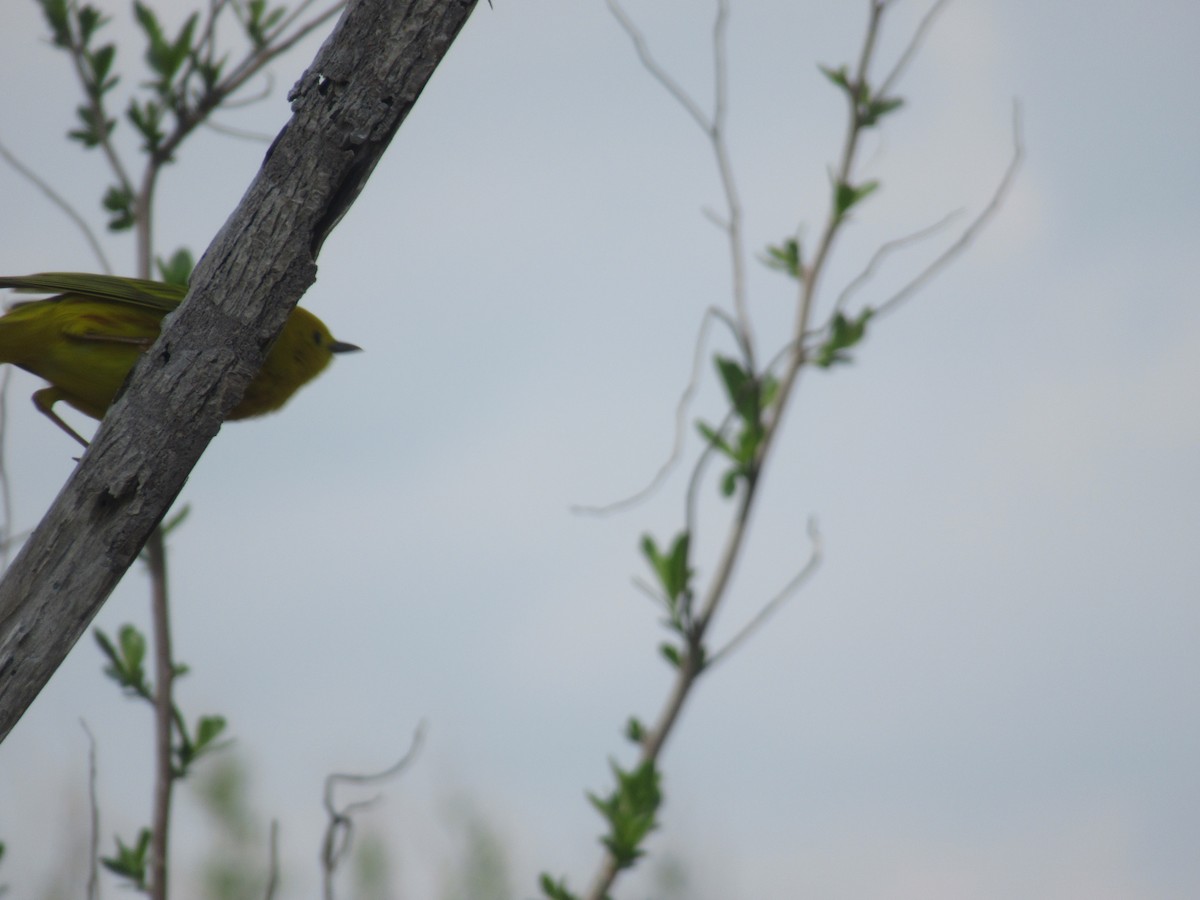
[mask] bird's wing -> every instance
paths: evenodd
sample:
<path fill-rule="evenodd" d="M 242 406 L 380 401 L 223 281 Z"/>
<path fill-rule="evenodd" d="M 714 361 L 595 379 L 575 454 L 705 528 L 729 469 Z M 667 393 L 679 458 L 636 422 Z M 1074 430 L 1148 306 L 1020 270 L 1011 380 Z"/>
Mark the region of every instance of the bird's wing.
<path fill-rule="evenodd" d="M 0 287 L 13 288 L 23 292 L 68 293 L 111 302 L 128 304 L 157 311 L 164 314 L 176 309 L 186 294 L 186 287 L 149 280 L 85 273 L 41 273 L 27 276 L 0 276 Z"/>

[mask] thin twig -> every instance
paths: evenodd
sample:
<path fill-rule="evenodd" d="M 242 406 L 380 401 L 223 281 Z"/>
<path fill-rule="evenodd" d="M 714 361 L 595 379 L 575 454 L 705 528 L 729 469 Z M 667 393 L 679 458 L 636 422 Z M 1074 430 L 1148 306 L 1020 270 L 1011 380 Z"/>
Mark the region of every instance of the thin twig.
<path fill-rule="evenodd" d="M 742 209 L 725 136 L 727 81 L 726 37 L 728 18 L 728 0 L 719 0 L 713 30 L 714 82 L 714 109 L 711 119 L 676 80 L 654 59 L 644 36 L 616 0 L 606 0 L 608 7 L 633 44 L 640 61 L 649 74 L 664 87 L 693 119 L 705 134 L 713 150 L 728 210 L 728 218 L 723 222 L 710 214 L 707 216 L 726 232 L 730 246 L 733 304 L 738 325 L 736 336 L 745 358 L 746 368 L 751 371 L 755 369 L 753 342 L 746 297 L 744 240 L 741 226 Z"/>
<path fill-rule="evenodd" d="M 267 881 L 264 894 L 264 900 L 273 900 L 279 881 L 279 860 L 278 841 L 279 827 L 278 820 L 273 819 L 270 826 L 269 837 L 269 851 Z"/>
<path fill-rule="evenodd" d="M 810 554 L 805 564 L 780 592 L 763 606 L 761 610 L 721 648 L 707 658 L 706 669 L 710 669 L 727 656 L 763 625 L 772 615 L 806 583 L 819 565 L 823 556 L 823 542 L 814 519 L 809 519 L 808 534 L 810 542 Z"/>
<path fill-rule="evenodd" d="M 228 0 L 210 0 L 207 17 L 203 26 L 200 37 L 197 41 L 195 47 L 197 56 L 206 49 L 208 53 L 208 57 L 210 61 L 215 47 L 215 28 L 216 22 L 224 7 L 228 4 Z"/>
<path fill-rule="evenodd" d="M 888 255 L 896 251 L 933 235 L 940 231 L 954 219 L 962 215 L 962 210 L 956 210 L 944 216 L 937 222 L 904 236 L 886 242 L 880 245 L 862 271 L 846 285 L 834 303 L 834 311 L 844 310 L 853 294 L 873 277 L 878 267 Z"/>
<path fill-rule="evenodd" d="M 175 773 L 172 755 L 172 740 L 174 721 L 173 685 L 175 668 L 171 647 L 166 549 L 162 528 L 157 526 L 147 542 L 145 552 L 151 580 L 151 607 L 154 641 L 155 683 L 155 785 L 153 803 L 149 894 L 152 900 L 167 900 L 170 812 Z"/>
<path fill-rule="evenodd" d="M 273 140 L 273 136 L 265 133 L 249 131 L 219 124 L 210 118 L 202 125 L 210 130 L 222 135 L 240 140 L 252 141 L 257 143 L 268 144 Z"/>
<path fill-rule="evenodd" d="M 707 441 L 690 475 L 685 494 L 685 529 L 692 537 L 692 543 L 695 547 L 696 513 L 700 486 L 703 482 L 703 475 L 706 465 L 715 455 L 717 447 L 713 441 Z M 737 417 L 736 410 L 732 408 L 726 412 L 722 420 L 714 430 L 717 436 L 723 439 L 728 430 Z"/>
<path fill-rule="evenodd" d="M 273 75 L 269 70 L 262 73 L 265 83 L 264 88 L 257 93 L 235 100 L 228 97 L 222 102 L 222 109 L 227 110 L 244 108 L 261 102 L 269 98 L 273 92 L 275 84 Z"/>
<path fill-rule="evenodd" d="M 100 820 L 97 792 L 97 758 L 95 738 L 85 720 L 81 719 L 80 723 L 88 739 L 88 791 L 89 813 L 89 841 L 87 895 L 88 900 L 99 900 L 99 873 L 98 869 Z"/>
<path fill-rule="evenodd" d="M 326 776 L 323 798 L 323 804 L 328 816 L 328 822 L 322 845 L 321 860 L 322 864 L 324 897 L 328 900 L 333 898 L 333 876 L 340 861 L 349 849 L 353 827 L 352 814 L 376 801 L 374 799 L 352 803 L 339 810 L 334 803 L 334 789 L 339 782 L 361 786 L 380 783 L 401 773 L 415 758 L 423 742 L 427 724 L 423 720 L 415 730 L 409 749 L 396 763 L 381 772 L 370 774 L 334 773 Z"/>
<path fill-rule="evenodd" d="M 1020 102 L 1013 100 L 1013 153 L 1005 173 L 992 195 L 988 203 L 975 219 L 970 222 L 957 239 L 931 263 L 914 278 L 876 309 L 876 316 L 884 315 L 896 308 L 923 287 L 955 258 L 968 248 L 978 234 L 998 212 L 1014 182 L 1024 156 Z"/>
<path fill-rule="evenodd" d="M 710 307 L 703 316 L 695 344 L 691 375 L 676 405 L 674 443 L 669 455 L 656 473 L 646 485 L 625 498 L 603 505 L 588 505 L 576 504 L 571 507 L 572 513 L 602 516 L 617 512 L 641 502 L 661 485 L 680 460 L 687 433 L 687 412 L 699 387 L 709 326 L 712 319 L 718 319 L 728 325 L 736 337 L 737 326 L 726 312 L 716 307 Z"/>
<path fill-rule="evenodd" d="M 656 604 L 666 606 L 666 601 L 660 592 L 654 588 L 644 579 L 636 575 L 632 580 L 633 585 L 640 590 L 650 599 Z"/>
<path fill-rule="evenodd" d="M 727 230 L 730 254 L 733 304 L 739 327 L 737 332 L 744 356 L 745 369 L 752 372 L 756 369 L 750 317 L 747 302 L 746 289 L 744 236 L 742 228 L 743 212 L 726 139 L 727 93 L 727 62 L 726 39 L 729 14 L 728 0 L 718 0 L 718 10 L 713 29 L 714 89 L 714 112 L 709 135 L 728 209 Z"/>
<path fill-rule="evenodd" d="M 271 33 L 265 36 L 265 43 L 270 44 L 286 32 L 294 22 L 304 15 L 308 8 L 314 4 L 316 0 L 304 0 L 293 10 L 282 19 Z"/>
<path fill-rule="evenodd" d="M 49 184 L 23 163 L 0 142 L 0 155 L 14 169 L 36 187 L 54 204 L 59 207 L 80 230 L 96 257 L 103 272 L 111 275 L 112 269 L 94 233 L 86 221 L 70 203 L 53 189 Z"/>
<path fill-rule="evenodd" d="M 706 133 L 711 133 L 713 125 L 698 104 L 657 62 L 650 53 L 648 45 L 643 35 L 616 0 L 605 0 L 609 9 L 632 42 L 642 64 L 656 81 L 663 86 Z"/>
<path fill-rule="evenodd" d="M 891 70 L 874 93 L 879 97 L 883 98 L 887 97 L 891 89 L 899 79 L 919 48 L 931 26 L 944 7 L 948 4 L 949 0 L 936 0 L 920 21 L 909 42 Z"/>

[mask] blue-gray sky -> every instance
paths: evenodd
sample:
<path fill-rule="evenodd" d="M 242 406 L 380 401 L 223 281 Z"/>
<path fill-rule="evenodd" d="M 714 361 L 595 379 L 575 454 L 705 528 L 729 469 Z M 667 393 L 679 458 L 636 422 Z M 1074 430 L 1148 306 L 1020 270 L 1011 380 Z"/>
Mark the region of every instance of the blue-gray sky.
<path fill-rule="evenodd" d="M 909 105 L 867 143 L 858 175 L 883 182 L 838 246 L 825 297 L 859 271 L 875 246 L 960 208 L 979 211 L 1008 162 L 1012 99 L 1022 102 L 1027 162 L 1001 214 L 968 255 L 872 332 L 849 369 L 807 374 L 768 474 L 746 557 L 716 632 L 727 638 L 803 564 L 808 516 L 819 518 L 827 558 L 811 584 L 751 643 L 702 683 L 664 757 L 668 803 L 652 851 L 681 858 L 698 898 L 776 896 L 843 898 L 1186 898 L 1200 893 L 1200 656 L 1200 475 L 1200 309 L 1194 300 L 1200 122 L 1193 93 L 1200 12 L 1188 1 L 1107 6 L 959 0 L 949 6 L 898 89 Z M 607 787 L 607 756 L 627 753 L 617 733 L 629 713 L 652 718 L 668 685 L 653 608 L 631 585 L 643 531 L 666 537 L 680 526 L 680 475 L 642 508 L 601 520 L 570 515 L 571 503 L 613 500 L 642 485 L 669 451 L 673 416 L 704 307 L 729 302 L 726 246 L 701 211 L 722 201 L 703 136 L 642 69 L 600 0 L 568 4 L 534 0 L 478 9 L 352 211 L 325 247 L 306 305 L 366 353 L 343 358 L 277 416 L 224 428 L 183 492 L 193 514 L 171 545 L 178 655 L 194 668 L 179 690 L 186 709 L 223 712 L 253 773 L 253 805 L 281 822 L 289 898 L 314 895 L 323 775 L 386 766 L 424 716 L 431 730 L 421 761 L 373 812 L 408 896 L 433 896 L 454 855 L 447 799 L 467 795 L 506 840 L 517 896 L 531 895 L 540 868 L 590 878 L 600 823 L 581 792 Z M 820 227 L 843 125 L 841 100 L 815 67 L 856 56 L 867 3 L 735 2 L 730 27 L 730 142 L 753 248 Z M 0 877 L 32 897 L 67 853 L 60 836 L 79 816 L 87 762 L 81 715 L 98 736 L 105 847 L 147 817 L 148 716 L 101 683 L 99 653 L 84 640 L 0 750 L 0 838 L 10 846 Z M 12 3 L 0 41 L 0 140 L 90 214 L 105 178 L 101 158 L 63 140 L 77 101 L 66 62 L 47 45 L 33 3 Z M 204 131 L 163 178 L 158 246 L 203 248 L 242 195 L 264 147 Z M 9 388 L 6 451 L 17 528 L 32 527 L 70 470 L 75 447 L 27 404 L 37 379 L 18 374 Z M 14 171 L 0 166 L 4 273 L 96 268 L 81 236 Z M 711 91 L 710 4 L 633 0 L 627 4 L 664 64 L 707 106 Z M 785 279 L 752 266 L 751 304 L 764 353 L 784 341 L 794 295 Z M 271 98 L 221 120 L 273 134 L 288 115 L 283 95 L 311 56 L 316 41 L 277 64 Z M 104 629 L 145 620 L 146 584 L 134 570 L 96 620 Z M 928 4 L 898 1 L 885 29 L 880 58 L 892 61 Z M 201 823 L 184 801 L 176 876 L 195 866 Z M 861 297 L 878 303 L 937 241 L 898 260 Z M 706 504 L 697 567 L 711 573 L 722 506 Z M 118 269 L 130 270 L 131 243 L 105 238 Z M 718 392 L 708 385 L 693 414 L 718 416 Z M 114 35 L 130 33 L 124 4 L 111 4 Z"/>

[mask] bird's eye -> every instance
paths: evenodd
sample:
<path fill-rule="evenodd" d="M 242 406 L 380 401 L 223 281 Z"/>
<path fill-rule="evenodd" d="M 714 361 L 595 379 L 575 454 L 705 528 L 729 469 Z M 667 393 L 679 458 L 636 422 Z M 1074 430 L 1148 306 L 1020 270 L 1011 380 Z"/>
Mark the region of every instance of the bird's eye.
<path fill-rule="evenodd" d="M 321 332 L 314 330 L 312 334 L 312 337 L 315 345 L 319 346 L 322 342 Z"/>

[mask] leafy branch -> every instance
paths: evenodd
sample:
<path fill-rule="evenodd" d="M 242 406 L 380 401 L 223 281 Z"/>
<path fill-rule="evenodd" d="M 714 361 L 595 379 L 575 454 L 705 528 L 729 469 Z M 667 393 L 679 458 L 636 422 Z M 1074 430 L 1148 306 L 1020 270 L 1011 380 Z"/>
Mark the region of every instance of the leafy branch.
<path fill-rule="evenodd" d="M 192 12 L 173 35 L 167 31 L 150 5 L 134 0 L 134 16 L 146 44 L 143 59 L 151 75 L 125 103 L 123 118 L 139 137 L 146 162 L 136 182 L 112 139 L 121 120 L 112 112 L 112 94 L 122 80 L 117 68 L 118 47 L 99 38 L 109 19 L 91 4 L 77 0 L 38 0 L 55 45 L 68 53 L 85 99 L 76 109 L 77 125 L 67 136 L 89 149 L 101 149 L 114 178 L 101 197 L 111 231 L 137 229 L 139 277 L 151 277 L 153 195 L 161 168 L 171 162 L 182 141 L 266 65 L 340 12 L 345 0 L 340 0 L 304 23 L 296 20 L 313 2 L 305 0 L 294 11 L 259 0 L 214 0 L 202 11 Z M 216 39 L 218 22 L 226 12 L 232 12 L 249 46 L 234 64 Z"/>
<path fill-rule="evenodd" d="M 632 867 L 644 852 L 642 843 L 655 827 L 662 799 L 659 757 L 699 676 L 739 647 L 807 581 L 821 560 L 822 544 L 814 522 L 809 524 L 809 559 L 719 651 L 709 651 L 707 637 L 718 611 L 728 597 L 734 569 L 743 549 L 762 476 L 804 366 L 828 368 L 851 361 L 851 352 L 864 342 L 870 323 L 910 295 L 963 250 L 1000 207 L 1022 158 L 1017 126 L 1013 160 L 987 206 L 919 276 L 883 304 L 847 310 L 848 295 L 868 280 L 884 257 L 940 229 L 946 221 L 884 245 L 832 305 L 827 322 L 817 330 L 812 327 L 821 282 L 838 235 L 853 220 L 853 214 L 879 190 L 879 182 L 854 177 L 861 137 L 905 106 L 893 89 L 947 0 L 937 0 L 926 13 L 889 73 L 877 82 L 870 77 L 883 17 L 892 0 L 869 0 L 867 24 L 856 64 L 820 69 L 847 101 L 847 124 L 837 162 L 831 173 L 830 207 L 809 259 L 799 239 L 792 236 L 764 250 L 760 261 L 798 284 L 793 334 L 764 367 L 756 366 L 745 292 L 742 214 L 725 137 L 727 0 L 718 0 L 714 26 L 713 59 L 716 87 L 711 117 L 655 60 L 644 37 L 615 0 L 608 0 L 609 8 L 630 39 L 642 64 L 703 130 L 713 148 L 727 209 L 724 216 L 711 216 L 724 231 L 733 263 L 732 312 L 708 310 L 697 343 L 697 360 L 713 318 L 728 324 L 738 351 L 735 355 L 715 354 L 713 362 L 728 405 L 719 424 L 695 423 L 705 446 L 688 482 L 684 527 L 664 546 L 647 534 L 640 545 L 654 579 L 634 581 L 665 613 L 663 625 L 673 636 L 658 649 L 676 673 L 673 684 L 653 726 L 630 717 L 624 735 L 639 748 L 637 763 L 626 769 L 612 762 L 616 786 L 606 797 L 588 796 L 607 823 L 604 858 L 586 894 L 576 895 L 564 879 L 542 874 L 539 887 L 550 900 L 604 900 L 620 872 Z M 726 464 L 716 483 L 720 494 L 734 506 L 720 554 L 706 582 L 699 580 L 693 555 L 698 527 L 696 507 L 708 462 L 716 457 Z M 680 454 L 684 410 L 697 389 L 698 367 L 679 401 L 675 449 L 648 488 L 613 506 L 585 510 L 606 513 L 635 501 L 659 485 Z"/>
<path fill-rule="evenodd" d="M 94 633 L 95 640 L 108 663 L 103 672 L 127 695 L 146 701 L 156 710 L 156 722 L 163 721 L 157 707 L 166 693 L 155 689 L 146 671 L 147 642 L 145 636 L 134 626 L 127 624 L 120 628 L 115 641 L 99 628 Z M 220 715 L 199 716 L 194 728 L 190 728 L 179 706 L 171 702 L 168 719 L 167 757 L 170 782 L 186 777 L 197 759 L 226 745 L 218 739 L 226 729 L 226 720 Z M 163 883 L 152 850 L 161 843 L 153 840 L 154 835 L 163 833 L 164 824 L 156 814 L 155 828 L 142 828 L 133 842 L 126 844 L 118 836 L 116 855 L 101 858 L 101 864 L 109 871 L 124 879 L 131 887 L 149 894 L 156 890 L 155 886 Z M 173 678 L 186 674 L 188 668 L 181 664 L 173 664 Z"/>

